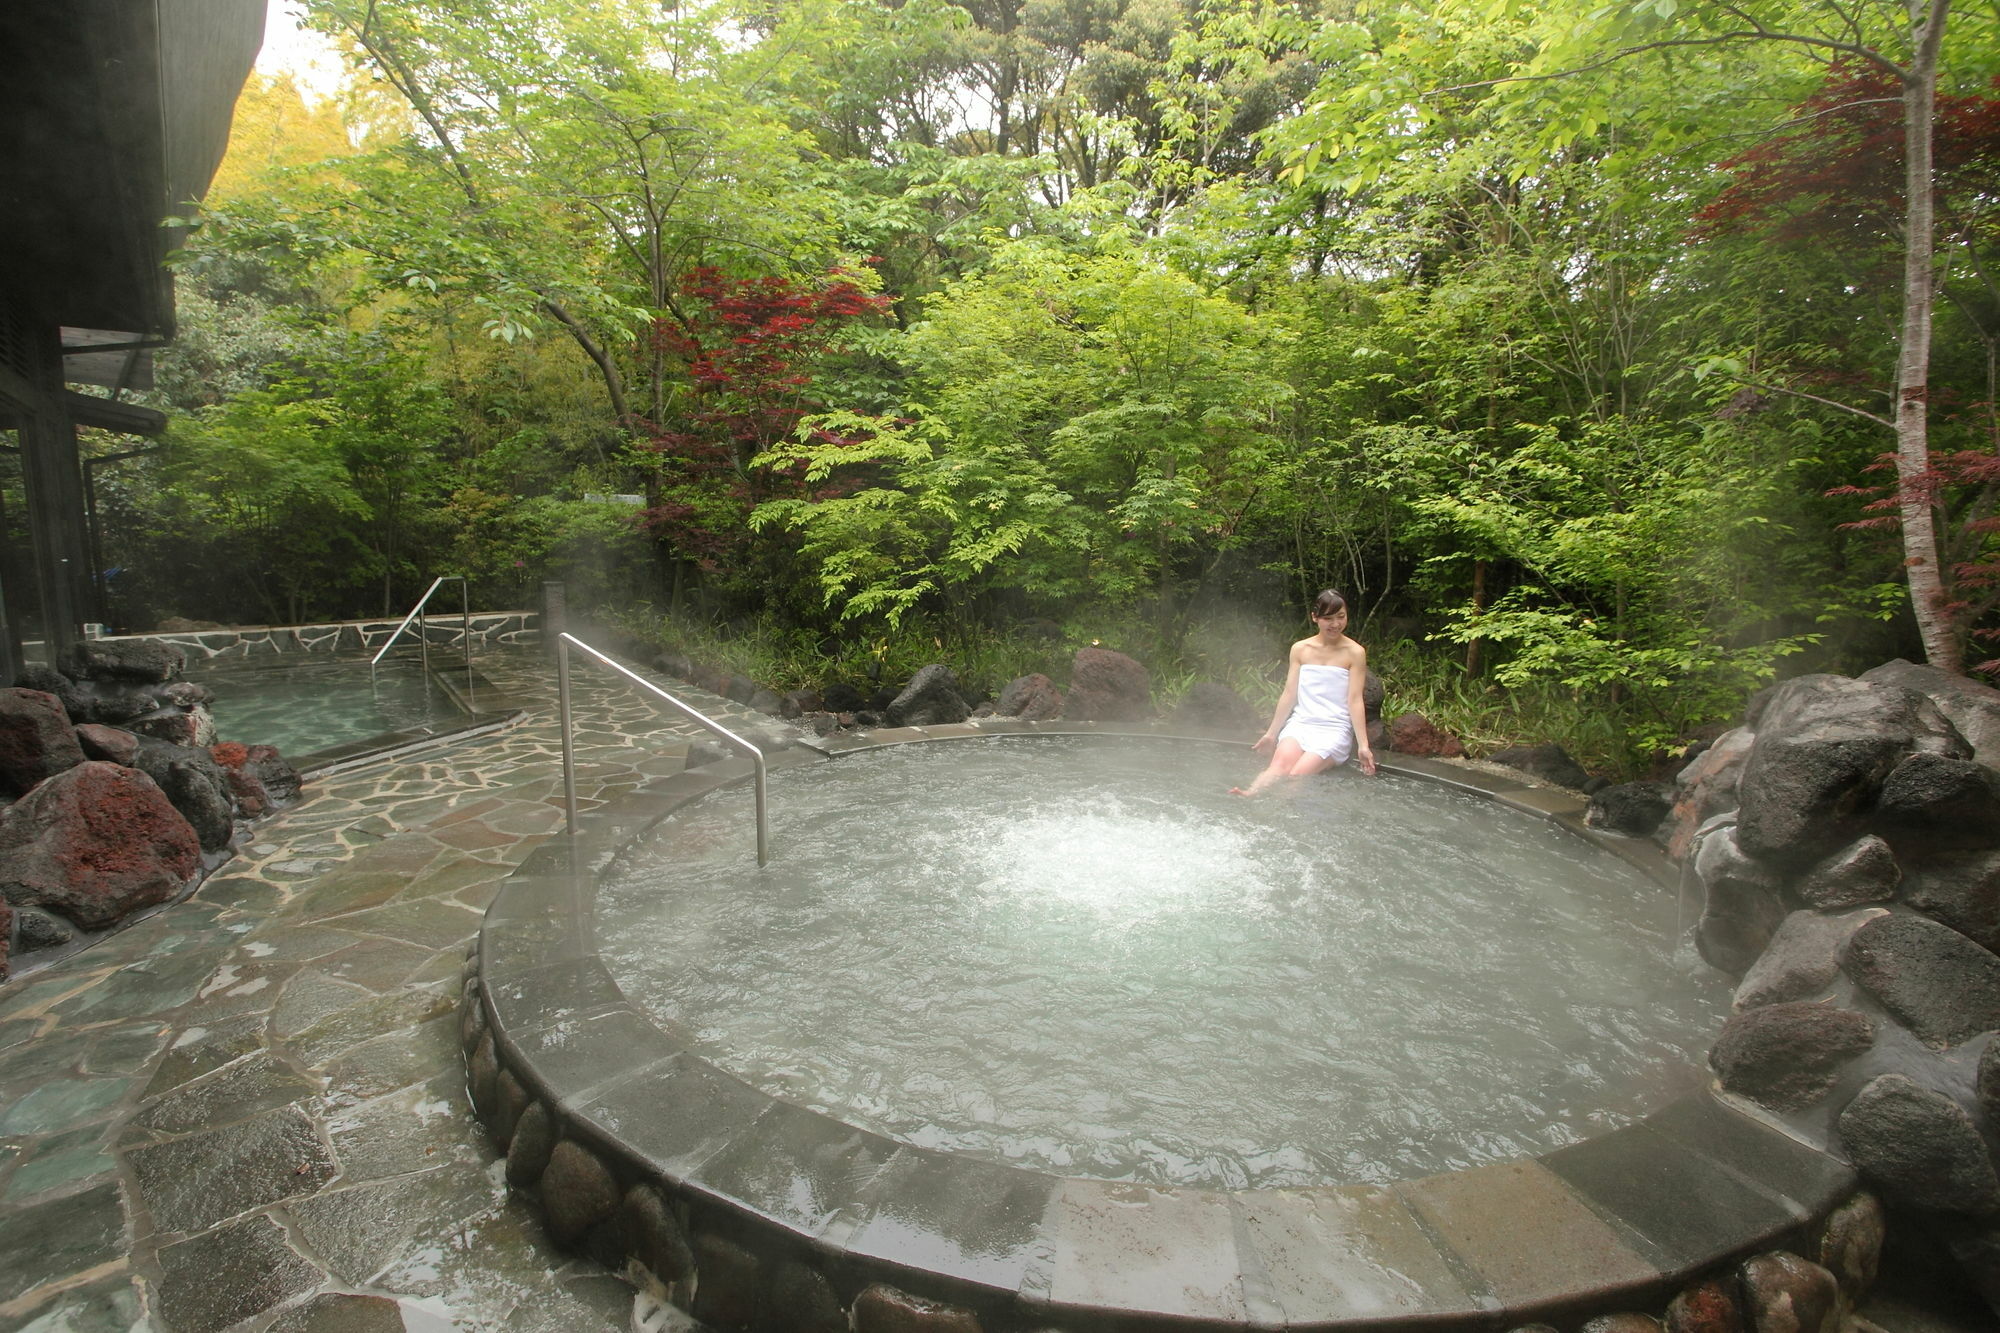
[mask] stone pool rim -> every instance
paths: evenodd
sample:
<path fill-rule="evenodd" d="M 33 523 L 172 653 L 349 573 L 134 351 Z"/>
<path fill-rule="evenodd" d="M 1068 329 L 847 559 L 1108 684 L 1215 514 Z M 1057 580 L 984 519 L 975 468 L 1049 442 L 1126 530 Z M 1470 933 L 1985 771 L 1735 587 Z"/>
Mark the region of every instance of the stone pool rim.
<path fill-rule="evenodd" d="M 475 1102 L 498 1131 L 519 1113 L 497 1089 L 510 1081 L 520 1105 L 542 1103 L 566 1138 L 609 1166 L 621 1191 L 644 1182 L 661 1191 L 701 1252 L 704 1237 L 769 1264 L 804 1262 L 847 1297 L 876 1282 L 975 1311 L 987 1327 L 1417 1330 L 1484 1329 L 1658 1307 L 1695 1276 L 1802 1236 L 1856 1190 L 1853 1170 L 1710 1087 L 1627 1126 L 1540 1156 L 1386 1184 L 1231 1190 L 1156 1187 L 1043 1173 L 911 1146 L 764 1093 L 693 1054 L 685 1038 L 631 1006 L 596 954 L 590 923 L 598 875 L 619 851 L 683 805 L 749 777 L 748 761 L 726 760 L 668 778 L 592 812 L 577 835 L 544 843 L 502 886 L 483 922 L 468 982 L 465 1036 Z M 1384 771 L 1450 786 L 1561 826 L 1641 869 L 1664 890 L 1679 881 L 1653 844 L 1585 828 L 1580 797 L 1467 766 L 1385 754 Z M 769 757 L 771 768 L 804 767 L 881 746 L 1015 735 L 1127 737 L 1237 745 L 1153 726 L 989 720 L 808 738 Z"/>

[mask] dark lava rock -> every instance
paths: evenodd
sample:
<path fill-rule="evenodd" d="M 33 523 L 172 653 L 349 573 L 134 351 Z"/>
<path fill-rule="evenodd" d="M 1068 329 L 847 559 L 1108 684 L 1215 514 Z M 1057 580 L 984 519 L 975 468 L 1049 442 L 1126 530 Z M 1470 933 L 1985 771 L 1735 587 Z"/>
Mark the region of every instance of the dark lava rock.
<path fill-rule="evenodd" d="M 1892 684 L 1925 695 L 1970 745 L 1973 759 L 2000 770 L 2000 689 L 1933 667 L 1898 659 L 1874 668 L 1859 677 L 1864 681 Z"/>
<path fill-rule="evenodd" d="M 1762 954 L 1746 973 L 1734 996 L 1734 1008 L 1740 1011 L 1768 1004 L 1810 999 L 1828 986 L 1840 974 L 1841 960 L 1850 937 L 1869 920 L 1888 914 L 1882 908 L 1868 908 L 1833 917 L 1812 911 L 1796 911 L 1785 918 Z"/>
<path fill-rule="evenodd" d="M 1740 976 L 1757 961 L 1787 913 L 1772 869 L 1742 853 L 1736 842 L 1736 829 L 1721 816 L 1722 824 L 1699 837 L 1691 865 L 1704 893 L 1704 910 L 1696 928 L 1696 947 L 1704 960 L 1719 969 Z"/>
<path fill-rule="evenodd" d="M 791 1333 L 848 1333 L 848 1322 L 832 1283 L 815 1268 L 796 1259 L 780 1263 L 758 1293 L 762 1310 L 758 1326 Z"/>
<path fill-rule="evenodd" d="M 574 1248 L 590 1228 L 612 1215 L 622 1202 L 622 1195 L 610 1171 L 595 1154 L 570 1139 L 557 1143 L 540 1178 L 539 1192 L 552 1238 L 567 1248 Z"/>
<path fill-rule="evenodd" d="M 0 981 L 5 981 L 10 974 L 10 959 L 15 931 L 15 911 L 4 899 L 0 897 Z"/>
<path fill-rule="evenodd" d="M 826 685 L 821 692 L 822 704 L 825 710 L 836 713 L 858 711 L 866 707 L 867 698 L 852 685 L 842 682 L 833 682 Z"/>
<path fill-rule="evenodd" d="M 692 1313 L 703 1324 L 719 1329 L 734 1329 L 747 1326 L 756 1314 L 759 1283 L 757 1255 L 736 1242 L 711 1234 L 701 1234 L 694 1241 L 695 1262 L 698 1275 Z"/>
<path fill-rule="evenodd" d="M 664 1285 L 676 1282 L 690 1275 L 694 1267 L 693 1255 L 685 1235 L 660 1192 L 649 1184 L 635 1184 L 625 1195 L 621 1210 L 622 1225 L 634 1258 Z"/>
<path fill-rule="evenodd" d="M 801 714 L 798 720 L 818 736 L 828 736 L 840 728 L 839 715 L 822 711 Z"/>
<path fill-rule="evenodd" d="M 864 709 L 852 715 L 854 723 L 858 728 L 876 728 L 884 725 L 884 718 L 876 711 Z"/>
<path fill-rule="evenodd" d="M 93 723 L 84 723 L 75 727 L 75 734 L 86 758 L 134 766 L 139 745 L 139 738 L 136 733 L 124 729 Z"/>
<path fill-rule="evenodd" d="M 1016 717 L 1026 721 L 1051 720 L 1062 715 L 1065 701 L 1063 693 L 1047 675 L 1032 673 L 1014 679 L 1003 688 L 994 705 L 995 716 Z"/>
<path fill-rule="evenodd" d="M 502 1068 L 498 1074 L 494 1108 L 489 1127 L 495 1142 L 503 1151 L 510 1141 L 515 1126 L 531 1101 L 530 1094 L 511 1070 Z"/>
<path fill-rule="evenodd" d="M 1652 834 L 1666 817 L 1673 805 L 1674 789 L 1670 784 L 1659 782 L 1632 782 L 1602 787 L 1593 794 L 1585 819 L 1587 826 L 1641 838 Z"/>
<path fill-rule="evenodd" d="M 529 1106 L 517 1120 L 507 1149 L 505 1175 L 509 1184 L 519 1187 L 532 1186 L 540 1179 L 546 1168 L 555 1146 L 558 1131 L 555 1119 L 544 1103 L 537 1101 Z"/>
<path fill-rule="evenodd" d="M 1777 1110 L 1799 1110 L 1813 1103 L 1831 1088 L 1842 1065 L 1871 1047 L 1874 1027 L 1864 1015 L 1829 1005 L 1797 1002 L 1767 1005 L 1734 1015 L 1725 1023 L 1708 1057 L 1724 1088 Z"/>
<path fill-rule="evenodd" d="M 72 644 L 58 665 L 64 674 L 78 680 L 127 680 L 161 683 L 173 680 L 185 666 L 185 652 L 177 646 L 152 639 L 126 639 L 122 640 L 85 640 Z"/>
<path fill-rule="evenodd" d="M 1738 728 L 1722 735 L 1680 771 L 1675 780 L 1675 800 L 1666 829 L 1668 855 L 1675 861 L 1682 861 L 1692 852 L 1696 831 L 1711 818 L 1736 808 L 1741 775 L 1755 736 L 1746 729 Z"/>
<path fill-rule="evenodd" d="M 2000 1027 L 2000 958 L 1946 925 L 1912 914 L 1896 914 L 1866 923 L 1851 939 L 1843 965 L 1850 976 L 1879 999 L 1885 1008 L 1923 1041 L 1938 1048 L 1958 1045 L 1985 1031 Z"/>
<path fill-rule="evenodd" d="M 738 675 L 729 675 L 720 693 L 731 701 L 751 706 L 760 688 L 752 678 Z"/>
<path fill-rule="evenodd" d="M 877 688 L 869 695 L 866 706 L 871 711 L 884 715 L 901 692 L 898 688 L 884 685 Z"/>
<path fill-rule="evenodd" d="M 1579 1328 L 1578 1333 L 1662 1333 L 1662 1326 L 1659 1320 L 1651 1315 L 1634 1312 L 1621 1312 L 1599 1316 L 1588 1321 Z"/>
<path fill-rule="evenodd" d="M 785 701 L 779 694 L 767 688 L 758 688 L 748 702 L 751 707 L 770 715 L 784 715 Z"/>
<path fill-rule="evenodd" d="M 796 718 L 824 711 L 825 707 L 821 693 L 810 688 L 785 692 L 780 701 L 779 715 L 789 718 Z"/>
<path fill-rule="evenodd" d="M 971 711 L 959 692 L 956 676 L 947 665 L 933 663 L 919 669 L 908 684 L 890 703 L 884 713 L 893 726 L 943 725 L 964 722 Z"/>
<path fill-rule="evenodd" d="M 1981 1223 L 1955 1219 L 1953 1225 L 1943 1228 L 1945 1248 L 1995 1315 L 2000 1315 L 2000 1223 L 1988 1221 Z"/>
<path fill-rule="evenodd" d="M 1955 1101 L 1900 1074 L 1884 1074 L 1864 1086 L 1838 1118 L 1841 1146 L 1863 1176 L 1878 1185 L 1893 1201 L 1938 1211 L 1986 1214 L 2000 1207 L 2000 1182 L 1980 1134 L 1969 1115 Z"/>
<path fill-rule="evenodd" d="M 23 952 L 60 946 L 74 940 L 74 931 L 68 923 L 59 918 L 33 908 L 21 908 L 17 915 L 16 928 L 19 947 Z"/>
<path fill-rule="evenodd" d="M 1889 843 L 1870 833 L 1811 867 L 1793 887 L 1793 893 L 1810 905 L 1823 910 L 1832 910 L 1892 899 L 1902 874 Z"/>
<path fill-rule="evenodd" d="M 1910 906 L 1955 929 L 1991 952 L 2000 953 L 2000 848 L 1971 854 L 1924 860 L 1903 884 L 1902 899 Z"/>
<path fill-rule="evenodd" d="M 1126 722 L 1143 720 L 1150 712 L 1150 677 L 1142 664 L 1127 655 L 1096 647 L 1079 648 L 1073 658 L 1070 686 L 1064 703 L 1064 719 Z"/>
<path fill-rule="evenodd" d="M 2000 847 L 2000 774 L 1971 759 L 1920 752 L 1906 758 L 1892 770 L 1882 785 L 1876 815 L 1877 825 L 1893 843 L 1923 851 L 1941 847 Z"/>
<path fill-rule="evenodd" d="M 688 680 L 693 669 L 692 660 L 685 654 L 679 651 L 669 650 L 661 653 L 653 660 L 656 668 L 666 674 L 681 680 Z"/>
<path fill-rule="evenodd" d="M 1981 1108 L 1989 1122 L 2000 1126 L 2000 1033 L 1991 1034 L 1977 1066 L 1976 1091 Z"/>
<path fill-rule="evenodd" d="M 1886 1239 L 1886 1216 L 1881 1203 L 1873 1194 L 1862 1190 L 1828 1216 L 1821 1229 L 1817 1250 L 1818 1262 L 1832 1273 L 1851 1302 L 1858 1303 L 1873 1286 L 1879 1271 L 1882 1248 Z"/>
<path fill-rule="evenodd" d="M 49 779 L 0 815 L 0 895 L 18 905 L 47 906 L 87 929 L 102 929 L 136 910 L 170 899 L 199 867 L 200 846 L 194 831 L 152 780 L 139 770 L 97 761 L 85 761 Z"/>
<path fill-rule="evenodd" d="M 1204 681 L 1193 684 L 1183 696 L 1173 713 L 1173 722 L 1179 728 L 1199 734 L 1251 738 L 1259 734 L 1266 720 L 1265 716 L 1227 685 Z"/>
<path fill-rule="evenodd" d="M 1508 747 L 1486 756 L 1490 761 L 1511 767 L 1544 781 L 1568 788 L 1579 789 L 1588 779 L 1588 774 L 1558 745 L 1550 743 L 1541 745 Z"/>
<path fill-rule="evenodd" d="M 1971 749 L 1926 697 L 1898 687 L 1827 675 L 1809 675 L 1765 691 L 1751 702 L 1756 737 L 1740 783 L 1739 838 L 1745 851 L 1801 869 L 1824 856 L 1826 847 L 1848 844 L 1863 832 L 1888 774 L 1909 754 L 1920 750 L 1964 759 Z"/>
<path fill-rule="evenodd" d="M 233 833 L 234 800 L 231 785 L 225 771 L 208 751 L 142 736 L 133 765 L 153 779 L 198 834 L 203 850 L 216 850 L 227 846 Z"/>
<path fill-rule="evenodd" d="M 1381 678 L 1370 670 L 1364 677 L 1363 690 L 1364 718 L 1368 720 L 1379 719 L 1386 691 Z"/>
<path fill-rule="evenodd" d="M 31 664 L 22 668 L 12 683 L 17 687 L 52 694 L 62 703 L 67 714 L 73 722 L 83 716 L 77 683 L 61 673 L 41 664 Z"/>
<path fill-rule="evenodd" d="M 1668 1333 L 1748 1333 L 1743 1308 L 1734 1277 L 1711 1279 L 1683 1289 L 1669 1304 L 1664 1321 Z"/>
<path fill-rule="evenodd" d="M 1435 725 L 1419 712 L 1399 715 L 1387 725 L 1387 747 L 1395 752 L 1424 757 L 1460 758 L 1465 754 L 1463 744 L 1455 737 Z"/>
<path fill-rule="evenodd" d="M 47 778 L 83 762 L 85 758 L 62 703 L 53 693 L 11 687 L 0 691 L 0 794 L 21 796 Z"/>
<path fill-rule="evenodd" d="M 286 805 L 298 799 L 302 788 L 302 777 L 274 746 L 259 744 L 246 746 L 244 771 L 253 776 L 271 801 L 279 805 Z"/>
<path fill-rule="evenodd" d="M 876 1283 L 863 1290 L 854 1302 L 852 1310 L 855 1333 L 982 1333 L 982 1326 L 976 1315 L 964 1308 L 916 1296 L 885 1284 Z"/>
<path fill-rule="evenodd" d="M 500 1066 L 494 1038 L 488 1031 L 481 1038 L 467 1062 L 467 1089 L 469 1098 L 477 1115 L 483 1120 L 491 1120 L 496 1109 Z"/>
<path fill-rule="evenodd" d="M 1751 1257 L 1739 1269 L 1739 1282 L 1752 1327 L 1758 1330 L 1795 1330 L 1799 1333 L 1834 1333 L 1839 1304 L 1839 1287 L 1831 1271 L 1788 1251 L 1771 1251 Z"/>
<path fill-rule="evenodd" d="M 183 707 L 171 705 L 124 720 L 123 725 L 134 732 L 174 744 L 199 748 L 214 743 L 216 736 L 213 716 L 205 705 Z"/>

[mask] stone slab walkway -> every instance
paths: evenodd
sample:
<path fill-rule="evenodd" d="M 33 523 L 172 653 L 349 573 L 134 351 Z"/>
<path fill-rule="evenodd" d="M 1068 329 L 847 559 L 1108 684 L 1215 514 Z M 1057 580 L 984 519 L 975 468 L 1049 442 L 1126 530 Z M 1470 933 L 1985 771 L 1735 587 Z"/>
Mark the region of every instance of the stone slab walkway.
<path fill-rule="evenodd" d="M 464 953 L 499 880 L 561 826 L 562 789 L 553 669 L 529 651 L 483 655 L 479 669 L 529 708 L 521 723 L 482 739 L 309 782 L 303 802 L 254 828 L 235 856 L 188 899 L 85 951 L 0 987 L 0 1330 L 69 1333 L 154 1328 L 193 1333 L 234 1328 L 310 1333 L 439 1328 L 564 1331 L 629 1326 L 634 1292 L 603 1269 L 555 1251 L 528 1206 L 507 1198 L 500 1166 L 468 1107 L 453 1010 Z M 579 801 L 586 809 L 681 770 L 695 726 L 664 714 L 602 669 L 578 668 L 575 691 Z M 663 682 L 694 704 L 771 726 L 772 720 L 675 682 Z"/>

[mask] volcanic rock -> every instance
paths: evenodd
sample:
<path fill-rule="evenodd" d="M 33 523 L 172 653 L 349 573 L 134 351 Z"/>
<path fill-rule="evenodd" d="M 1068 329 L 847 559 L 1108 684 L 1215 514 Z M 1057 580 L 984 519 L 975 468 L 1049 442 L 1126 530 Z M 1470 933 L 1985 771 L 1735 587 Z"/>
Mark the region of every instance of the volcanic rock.
<path fill-rule="evenodd" d="M 1983 1051 L 1977 1068 L 1976 1083 L 1977 1096 L 1982 1110 L 1989 1122 L 2000 1125 L 2000 1034 L 1989 1034 L 1987 1045 Z"/>
<path fill-rule="evenodd" d="M 2000 849 L 1924 860 L 1903 884 L 1902 901 L 1972 939 L 1988 950 L 2000 955 Z"/>
<path fill-rule="evenodd" d="M 506 1155 L 505 1176 L 509 1184 L 519 1187 L 532 1186 L 540 1179 L 549 1162 L 559 1131 L 554 1118 L 545 1103 L 538 1101 L 528 1107 L 516 1122 Z"/>
<path fill-rule="evenodd" d="M 1920 752 L 1906 758 L 1892 770 L 1882 785 L 1876 815 L 1877 826 L 1895 845 L 1922 851 L 1943 847 L 2000 847 L 2000 774 L 1971 759 Z"/>
<path fill-rule="evenodd" d="M 10 972 L 10 958 L 14 934 L 15 912 L 12 907 L 4 898 L 0 898 L 0 981 L 8 980 Z"/>
<path fill-rule="evenodd" d="M 1668 1333 L 1745 1333 L 1746 1327 L 1741 1300 L 1737 1293 L 1737 1282 L 1732 1277 L 1711 1279 L 1683 1289 L 1669 1304 L 1664 1322 Z"/>
<path fill-rule="evenodd" d="M 253 775 L 272 801 L 279 805 L 289 804 L 299 798 L 302 787 L 302 777 L 274 746 L 255 744 L 247 746 L 245 770 Z"/>
<path fill-rule="evenodd" d="M 863 1290 L 853 1303 L 854 1326 L 858 1333 L 981 1333 L 982 1326 L 976 1315 L 966 1309 L 917 1296 L 878 1282 Z"/>
<path fill-rule="evenodd" d="M 1862 1190 L 1827 1217 L 1821 1230 L 1817 1252 L 1818 1262 L 1832 1273 L 1851 1302 L 1858 1303 L 1874 1285 L 1879 1270 L 1882 1248 L 1886 1239 L 1886 1218 L 1882 1203 L 1872 1194 Z"/>
<path fill-rule="evenodd" d="M 866 707 L 867 699 L 856 687 L 844 682 L 832 682 L 825 685 L 821 693 L 824 710 L 837 713 L 858 711 Z"/>
<path fill-rule="evenodd" d="M 1964 759 L 1971 750 L 1929 699 L 1899 687 L 1828 675 L 1809 675 L 1765 691 L 1751 701 L 1756 737 L 1740 782 L 1739 839 L 1744 851 L 1799 869 L 1824 856 L 1826 847 L 1847 844 L 1863 832 L 1887 776 L 1906 756 L 1919 750 Z"/>
<path fill-rule="evenodd" d="M 19 947 L 23 952 L 56 947 L 70 942 L 74 937 L 74 929 L 60 918 L 34 908 L 21 908 L 16 914 L 16 934 Z"/>
<path fill-rule="evenodd" d="M 1795 911 L 1785 918 L 1762 954 L 1744 976 L 1734 995 L 1734 1008 L 1739 1011 L 1774 1003 L 1809 999 L 1819 993 L 1839 975 L 1843 953 L 1851 936 L 1868 921 L 1888 914 L 1884 909 L 1870 908 L 1835 916 L 1809 911 Z"/>
<path fill-rule="evenodd" d="M 62 703 L 55 695 L 36 690 L 9 688 L 0 690 L 0 795 L 22 795 L 44 780 L 85 760 Z"/>
<path fill-rule="evenodd" d="M 1188 689 L 1172 715 L 1176 727 L 1199 734 L 1251 738 L 1259 734 L 1266 719 L 1263 714 L 1228 686 L 1215 682 L 1198 682 Z"/>
<path fill-rule="evenodd" d="M 217 850 L 227 845 L 233 833 L 234 802 L 229 777 L 208 751 L 145 737 L 140 741 L 134 765 L 151 777 L 195 830 L 204 850 Z"/>
<path fill-rule="evenodd" d="M 917 726 L 953 724 L 965 721 L 971 711 L 959 692 L 955 674 L 945 664 L 929 664 L 918 670 L 904 689 L 896 695 L 884 711 L 890 724 L 896 726 Z"/>
<path fill-rule="evenodd" d="M 781 697 L 779 711 L 781 716 L 795 719 L 810 714 L 821 712 L 825 708 L 820 691 L 807 688 L 787 692 Z"/>
<path fill-rule="evenodd" d="M 1899 913 L 1865 923 L 1851 938 L 1843 964 L 1849 976 L 1879 999 L 1886 1009 L 1925 1042 L 1936 1047 L 1956 1046 L 1987 1030 L 2000 1027 L 2000 958 L 1950 927 L 1917 915 Z"/>
<path fill-rule="evenodd" d="M 592 1225 L 612 1215 L 623 1200 L 614 1178 L 597 1156 L 574 1141 L 566 1139 L 556 1145 L 540 1178 L 539 1191 L 551 1237 L 566 1248 L 575 1248 Z"/>
<path fill-rule="evenodd" d="M 71 645 L 58 665 L 65 674 L 77 680 L 131 680 L 161 684 L 174 679 L 185 666 L 185 652 L 177 646 L 153 639 L 126 639 L 122 640 L 82 640 Z"/>
<path fill-rule="evenodd" d="M 1892 899 L 1902 874 L 1889 843 L 1871 833 L 1829 856 L 1809 869 L 1793 888 L 1798 897 L 1816 908 L 1831 910 Z"/>
<path fill-rule="evenodd" d="M 85 761 L 49 779 L 0 815 L 0 895 L 16 905 L 48 906 L 88 929 L 104 929 L 136 910 L 170 899 L 198 868 L 200 847 L 194 831 L 152 780 L 139 770 L 98 761 Z"/>
<path fill-rule="evenodd" d="M 621 1219 L 635 1258 L 662 1284 L 679 1281 L 693 1273 L 693 1256 L 684 1233 L 660 1192 L 648 1184 L 635 1184 L 626 1192 L 621 1209 Z"/>
<path fill-rule="evenodd" d="M 59 672 L 39 664 L 29 664 L 21 669 L 13 681 L 14 686 L 55 695 L 62 703 L 66 713 L 73 722 L 83 717 L 79 702 L 79 688 L 76 682 Z"/>
<path fill-rule="evenodd" d="M 183 746 L 205 747 L 216 742 L 216 730 L 212 714 L 204 704 L 185 707 L 170 705 L 123 721 L 126 728 L 142 735 Z"/>
<path fill-rule="evenodd" d="M 1718 816 L 1698 835 L 1691 867 L 1704 892 L 1704 910 L 1696 928 L 1696 946 L 1704 961 L 1735 976 L 1744 973 L 1763 952 L 1786 913 L 1773 870 L 1741 852 L 1729 816 Z"/>
<path fill-rule="evenodd" d="M 1402 714 L 1390 722 L 1387 731 L 1387 744 L 1389 749 L 1414 756 L 1456 758 L 1465 756 L 1464 746 L 1457 738 L 1439 728 L 1420 713 Z"/>
<path fill-rule="evenodd" d="M 758 1255 L 737 1242 L 711 1232 L 701 1232 L 694 1241 L 698 1279 L 692 1313 L 701 1326 L 718 1329 L 745 1328 L 756 1315 L 758 1291 L 762 1285 Z"/>
<path fill-rule="evenodd" d="M 1984 1214 L 2000 1208 L 2000 1182 L 1983 1141 L 1970 1116 L 1952 1098 L 1922 1086 L 1902 1074 L 1884 1074 L 1864 1086 L 1838 1118 L 1842 1146 L 1863 1176 L 1877 1184 L 1895 1201 L 1938 1211 Z"/>
<path fill-rule="evenodd" d="M 1736 1014 L 1726 1022 L 1708 1056 L 1724 1088 L 1777 1110 L 1801 1110 L 1827 1093 L 1845 1062 L 1865 1052 L 1873 1042 L 1873 1025 L 1864 1015 L 1824 1004 L 1793 1002 L 1767 1005 Z"/>
<path fill-rule="evenodd" d="M 1924 694 L 1970 745 L 1973 758 L 1991 768 L 2000 769 L 2000 689 L 1927 665 L 1921 665 L 1898 659 L 1874 668 L 1862 674 L 1862 681 L 1891 684 Z"/>
<path fill-rule="evenodd" d="M 785 715 L 785 699 L 777 693 L 767 688 L 758 688 L 748 702 L 750 707 L 771 715 Z"/>
<path fill-rule="evenodd" d="M 834 1287 L 824 1274 L 810 1264 L 794 1259 L 779 1262 L 759 1291 L 760 1316 L 757 1326 L 785 1330 L 789 1333 L 849 1333 L 849 1324 Z"/>
<path fill-rule="evenodd" d="M 1634 1312 L 1621 1312 L 1595 1317 L 1579 1327 L 1578 1333 L 1662 1333 L 1663 1326 L 1658 1319 L 1650 1315 Z"/>
<path fill-rule="evenodd" d="M 1150 710 L 1150 679 L 1145 667 L 1127 655 L 1096 647 L 1085 647 L 1077 650 L 1072 664 L 1071 681 L 1062 716 L 1066 719 L 1126 722 L 1143 720 Z"/>
<path fill-rule="evenodd" d="M 1588 779 L 1588 774 L 1559 745 L 1548 743 L 1539 745 L 1508 747 L 1486 756 L 1490 761 L 1511 767 L 1544 781 L 1572 789 L 1580 789 Z"/>
<path fill-rule="evenodd" d="M 1033 673 L 1013 679 L 1003 688 L 994 706 L 995 716 L 1017 717 L 1025 721 L 1050 720 L 1062 716 L 1065 702 L 1064 694 L 1049 677 L 1040 673 Z"/>
<path fill-rule="evenodd" d="M 1363 689 L 1363 703 L 1365 720 L 1379 719 L 1386 691 L 1381 678 L 1373 672 L 1364 670 Z"/>
<path fill-rule="evenodd" d="M 1837 1333 L 1839 1309 L 1839 1287 L 1834 1275 L 1824 1268 L 1788 1251 L 1769 1251 L 1746 1260 L 1739 1271 L 1739 1278 L 1752 1328 L 1759 1330 L 1792 1330 L 1796 1333 Z"/>
<path fill-rule="evenodd" d="M 1712 817 L 1736 808 L 1741 773 L 1754 739 L 1754 733 L 1739 727 L 1718 738 L 1680 771 L 1675 780 L 1676 797 L 1667 828 L 1667 852 L 1674 861 L 1683 861 L 1693 850 L 1696 831 Z"/>
<path fill-rule="evenodd" d="M 95 723 L 84 723 L 75 727 L 75 734 L 86 758 L 118 763 L 125 766 L 134 766 L 139 743 L 137 734 L 124 729 Z"/>
<path fill-rule="evenodd" d="M 1672 808 L 1674 789 L 1670 784 L 1658 782 L 1632 782 L 1606 786 L 1593 794 L 1585 818 L 1587 826 L 1632 836 L 1644 837 L 1654 832 Z"/>

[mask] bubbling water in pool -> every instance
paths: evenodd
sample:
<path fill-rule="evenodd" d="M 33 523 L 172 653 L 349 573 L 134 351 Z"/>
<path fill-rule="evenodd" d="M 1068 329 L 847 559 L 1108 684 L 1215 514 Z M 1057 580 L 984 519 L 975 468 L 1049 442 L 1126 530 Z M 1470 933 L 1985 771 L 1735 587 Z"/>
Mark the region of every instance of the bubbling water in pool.
<path fill-rule="evenodd" d="M 1545 1151 L 1643 1115 L 1688 1084 L 1727 994 L 1718 977 L 1671 950 L 1671 896 L 1581 840 L 1483 801 L 1403 779 L 1316 778 L 1288 795 L 1249 802 L 1222 794 L 1249 761 L 1239 753 L 1156 743 L 1104 745 L 1036 740 L 910 745 L 772 777 L 774 863 L 759 873 L 750 862 L 748 795 L 727 791 L 690 807 L 608 875 L 598 908 L 604 957 L 635 1004 L 692 1034 L 702 1055 L 768 1091 L 909 1142 L 1062 1173 L 1169 1184 L 1244 1187 L 1389 1180 Z"/>

